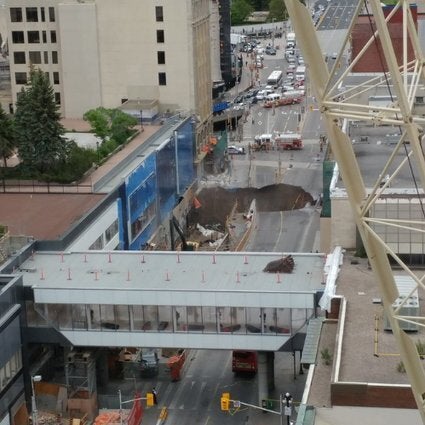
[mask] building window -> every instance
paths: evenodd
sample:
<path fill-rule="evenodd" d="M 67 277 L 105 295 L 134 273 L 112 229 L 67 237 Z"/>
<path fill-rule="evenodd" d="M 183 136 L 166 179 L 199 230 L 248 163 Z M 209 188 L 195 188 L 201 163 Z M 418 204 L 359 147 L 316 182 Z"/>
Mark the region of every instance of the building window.
<path fill-rule="evenodd" d="M 164 30 L 157 30 L 157 43 L 164 43 L 165 41 Z"/>
<path fill-rule="evenodd" d="M 39 51 L 30 51 L 29 54 L 29 59 L 30 63 L 35 64 L 41 64 L 41 52 Z"/>
<path fill-rule="evenodd" d="M 12 31 L 12 41 L 15 45 L 16 44 L 24 43 L 24 32 L 22 31 Z"/>
<path fill-rule="evenodd" d="M 17 64 L 25 64 L 26 62 L 25 52 L 17 51 L 19 52 L 14 52 L 14 63 Z"/>
<path fill-rule="evenodd" d="M 49 7 L 49 21 L 51 22 L 55 22 L 55 12 L 54 7 Z"/>
<path fill-rule="evenodd" d="M 43 22 L 45 22 L 45 8 L 43 7 L 40 8 L 41 20 Z"/>
<path fill-rule="evenodd" d="M 48 71 L 46 71 L 45 74 L 46 77 L 49 82 L 50 82 L 50 75 Z"/>
<path fill-rule="evenodd" d="M 158 64 L 165 64 L 165 52 L 163 51 L 159 51 L 158 50 L 157 55 Z"/>
<path fill-rule="evenodd" d="M 22 14 L 22 10 L 21 8 L 13 7 L 11 8 L 10 9 L 10 14 L 11 22 L 22 22 L 23 20 Z"/>
<path fill-rule="evenodd" d="M 55 103 L 58 105 L 62 104 L 61 103 L 61 99 L 60 94 L 59 92 L 55 92 Z"/>
<path fill-rule="evenodd" d="M 15 80 L 16 84 L 26 84 L 27 82 L 27 73 L 25 72 L 16 72 L 15 75 Z"/>
<path fill-rule="evenodd" d="M 164 21 L 163 12 L 163 7 L 161 6 L 156 6 L 155 8 L 156 22 L 162 22 Z"/>
<path fill-rule="evenodd" d="M 59 72 L 53 72 L 53 83 L 56 84 L 60 84 L 59 77 Z"/>
<path fill-rule="evenodd" d="M 160 86 L 165 86 L 166 84 L 166 73 L 162 72 L 158 73 L 158 82 Z"/>
<path fill-rule="evenodd" d="M 48 56 L 48 52 L 46 51 L 44 51 L 44 63 L 47 64 L 49 63 Z"/>
<path fill-rule="evenodd" d="M 51 44 L 52 43 L 56 43 L 56 32 L 55 30 L 51 30 L 50 33 Z"/>
<path fill-rule="evenodd" d="M 29 31 L 27 32 L 28 38 L 28 43 L 40 43 L 40 40 L 39 31 Z"/>
<path fill-rule="evenodd" d="M 52 51 L 52 63 L 54 64 L 58 64 L 58 55 L 57 51 Z"/>
<path fill-rule="evenodd" d="M 38 22 L 38 14 L 37 7 L 27 7 L 26 10 L 26 21 L 29 22 Z"/>
<path fill-rule="evenodd" d="M 105 242 L 107 243 L 113 239 L 118 233 L 119 228 L 118 225 L 118 220 L 115 220 L 105 231 Z"/>
<path fill-rule="evenodd" d="M 47 36 L 46 31 L 43 30 L 42 33 L 42 39 L 43 43 L 47 43 Z"/>
<path fill-rule="evenodd" d="M 103 249 L 104 245 L 103 242 L 103 235 L 102 235 L 98 237 L 89 248 L 89 250 L 99 250 Z"/>

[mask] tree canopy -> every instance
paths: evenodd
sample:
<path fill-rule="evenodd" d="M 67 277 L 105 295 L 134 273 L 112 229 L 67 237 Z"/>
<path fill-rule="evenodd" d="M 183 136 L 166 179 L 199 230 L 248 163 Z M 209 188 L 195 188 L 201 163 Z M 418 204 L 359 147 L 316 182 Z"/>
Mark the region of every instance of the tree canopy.
<path fill-rule="evenodd" d="M 231 19 L 232 25 L 239 25 L 244 23 L 248 17 L 254 10 L 251 4 L 248 0 L 233 0 L 231 7 Z"/>
<path fill-rule="evenodd" d="M 54 92 L 47 74 L 39 69 L 30 69 L 29 83 L 19 93 L 16 105 L 15 122 L 15 134 L 21 166 L 29 175 L 35 177 L 45 173 L 49 173 L 66 160 L 70 150 L 70 144 L 62 137 L 64 130 L 60 122 L 59 106 L 55 103 Z"/>
<path fill-rule="evenodd" d="M 0 157 L 2 158 L 4 167 L 7 167 L 7 160 L 14 154 L 15 148 L 15 141 L 13 131 L 13 122 L 10 117 L 6 114 L 0 103 Z"/>
<path fill-rule="evenodd" d="M 285 20 L 287 16 L 286 7 L 283 1 L 281 0 L 270 0 L 269 5 L 269 15 L 268 19 L 273 20 L 279 22 Z"/>
<path fill-rule="evenodd" d="M 114 141 L 118 145 L 122 144 L 131 136 L 133 127 L 138 123 L 137 119 L 125 113 L 118 109 L 109 109 L 100 107 L 98 108 L 89 110 L 84 114 L 83 118 L 90 123 L 93 132 L 102 140 L 102 144 L 110 140 Z"/>

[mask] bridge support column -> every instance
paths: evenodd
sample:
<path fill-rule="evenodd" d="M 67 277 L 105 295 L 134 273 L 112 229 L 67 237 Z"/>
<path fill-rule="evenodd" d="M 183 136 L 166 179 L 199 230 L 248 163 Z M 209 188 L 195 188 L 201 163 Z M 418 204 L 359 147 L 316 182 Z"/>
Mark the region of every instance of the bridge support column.
<path fill-rule="evenodd" d="M 270 391 L 275 389 L 275 376 L 274 363 L 275 353 L 273 352 L 268 352 L 266 353 L 267 357 L 267 378 L 268 390 Z"/>
<path fill-rule="evenodd" d="M 262 401 L 268 399 L 268 375 L 267 356 L 267 352 L 258 352 L 258 372 L 257 370 L 258 378 L 258 396 L 259 406 L 262 406 Z"/>
<path fill-rule="evenodd" d="M 108 351 L 103 349 L 99 350 L 96 363 L 96 368 L 97 380 L 100 386 L 105 386 L 109 383 L 109 379 L 108 356 Z"/>

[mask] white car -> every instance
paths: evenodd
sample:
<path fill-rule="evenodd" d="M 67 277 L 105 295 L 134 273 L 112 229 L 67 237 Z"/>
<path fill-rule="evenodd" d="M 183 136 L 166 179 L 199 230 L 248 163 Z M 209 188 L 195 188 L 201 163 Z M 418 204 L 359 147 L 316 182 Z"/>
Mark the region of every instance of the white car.
<path fill-rule="evenodd" d="M 230 155 L 241 155 L 245 154 L 245 148 L 243 147 L 236 147 L 238 146 L 230 145 L 232 146 L 228 146 L 227 150 L 226 148 L 226 153 Z"/>

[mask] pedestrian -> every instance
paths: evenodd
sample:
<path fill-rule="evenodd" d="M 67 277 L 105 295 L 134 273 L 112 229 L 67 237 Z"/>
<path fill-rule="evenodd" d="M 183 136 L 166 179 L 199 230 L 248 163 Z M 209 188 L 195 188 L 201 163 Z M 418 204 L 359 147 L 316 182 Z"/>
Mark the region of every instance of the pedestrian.
<path fill-rule="evenodd" d="M 153 399 L 154 405 L 157 405 L 158 403 L 157 396 L 157 392 L 155 387 L 152 388 Z"/>

